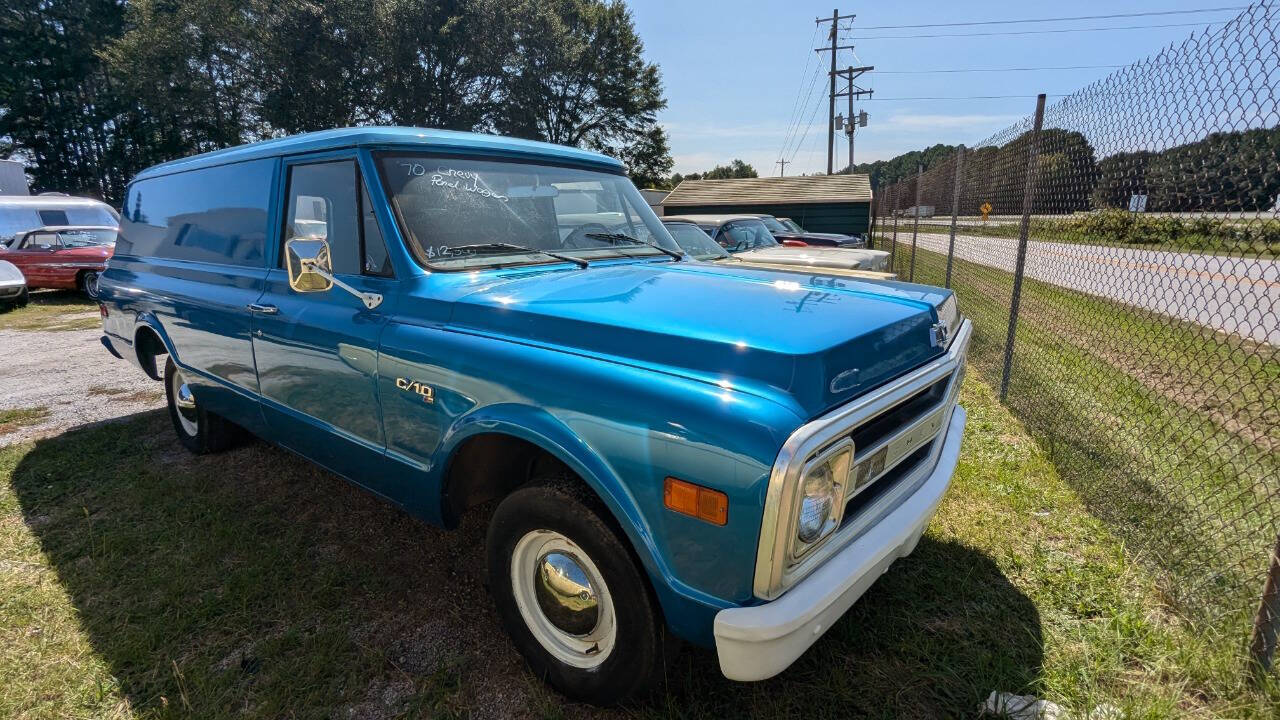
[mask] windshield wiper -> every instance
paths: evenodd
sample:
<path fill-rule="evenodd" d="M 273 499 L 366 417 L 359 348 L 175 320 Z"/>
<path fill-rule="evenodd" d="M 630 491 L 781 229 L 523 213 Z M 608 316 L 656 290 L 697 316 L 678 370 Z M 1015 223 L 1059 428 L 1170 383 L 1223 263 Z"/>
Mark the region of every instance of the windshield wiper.
<path fill-rule="evenodd" d="M 565 255 L 541 249 L 501 242 L 490 242 L 456 246 L 451 246 L 451 250 L 507 249 L 540 254 L 577 265 L 582 269 L 588 268 L 589 264 L 586 260 Z"/>
<path fill-rule="evenodd" d="M 584 233 L 584 237 L 604 240 L 613 244 L 624 242 L 647 246 L 653 248 L 678 260 L 684 260 L 685 254 L 665 248 L 653 242 L 636 238 L 622 233 L 599 233 L 591 232 L 589 233 Z"/>

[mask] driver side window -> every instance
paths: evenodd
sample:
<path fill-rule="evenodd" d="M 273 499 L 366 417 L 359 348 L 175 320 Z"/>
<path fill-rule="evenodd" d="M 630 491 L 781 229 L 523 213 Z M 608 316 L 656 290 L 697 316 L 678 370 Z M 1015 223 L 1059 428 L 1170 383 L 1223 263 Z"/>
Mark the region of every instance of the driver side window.
<path fill-rule="evenodd" d="M 33 250 L 58 250 L 60 245 L 57 233 L 45 232 L 33 233 L 27 236 L 22 249 Z"/>

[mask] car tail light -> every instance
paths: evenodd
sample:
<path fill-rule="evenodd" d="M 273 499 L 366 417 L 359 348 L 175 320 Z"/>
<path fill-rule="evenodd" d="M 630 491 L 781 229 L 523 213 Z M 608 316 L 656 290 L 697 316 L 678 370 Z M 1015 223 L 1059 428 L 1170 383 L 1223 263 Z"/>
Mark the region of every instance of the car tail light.
<path fill-rule="evenodd" d="M 807 247 L 807 243 L 800 240 L 790 239 L 782 241 L 782 245 L 792 247 Z"/>

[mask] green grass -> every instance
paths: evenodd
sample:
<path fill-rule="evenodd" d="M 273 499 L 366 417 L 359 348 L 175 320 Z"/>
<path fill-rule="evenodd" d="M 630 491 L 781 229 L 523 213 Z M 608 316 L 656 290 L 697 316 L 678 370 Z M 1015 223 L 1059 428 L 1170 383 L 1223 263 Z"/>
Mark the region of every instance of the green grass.
<path fill-rule="evenodd" d="M 25 307 L 0 310 L 0 329 L 21 330 L 76 330 L 100 327 L 101 322 L 96 303 L 80 292 L 67 290 L 31 291 L 29 304 Z"/>
<path fill-rule="evenodd" d="M 0 408 L 0 436 L 4 435 L 25 426 L 37 423 L 49 416 L 49 410 L 45 407 L 31 407 L 29 408 Z"/>
<path fill-rule="evenodd" d="M 1259 239 L 1232 239 L 1196 232 L 1188 232 L 1149 238 L 1145 241 L 1121 240 L 1111 236 L 1078 231 L 1069 227 L 1070 220 L 1034 219 L 1029 224 L 1029 238 L 1034 241 L 1095 245 L 1107 247 L 1184 252 L 1203 254 L 1272 259 L 1280 257 L 1280 244 Z M 963 235 L 1017 239 L 1020 235 L 1020 224 L 1008 222 L 987 224 L 957 224 L 957 235 Z M 950 234 L 950 219 L 934 217 L 920 222 L 919 233 Z M 913 227 L 911 218 L 899 219 L 898 229 L 900 241 L 905 231 L 908 241 Z M 1257 220 L 1252 223 L 1280 224 L 1270 220 Z M 1251 224 L 1246 222 L 1239 224 L 1246 227 Z"/>
<path fill-rule="evenodd" d="M 686 648 L 657 696 L 614 712 L 569 705 L 527 673 L 497 625 L 481 576 L 485 512 L 472 513 L 453 534 L 426 527 L 382 502 L 283 451 L 258 443 L 221 455 L 192 458 L 178 446 L 163 411 L 0 450 L 0 679 L 0 716 L 22 718 L 107 717 L 454 717 L 471 716 L 699 718 L 970 716 L 992 690 L 1040 695 L 1083 714 L 1101 703 L 1115 704 L 1130 717 L 1268 717 L 1280 701 L 1275 682 L 1250 690 L 1237 658 L 1170 609 L 1155 580 L 1067 483 L 975 370 L 961 393 L 971 417 L 955 482 L 916 553 L 900 562 L 795 666 L 776 679 L 748 686 L 722 680 L 712 652 Z"/>
<path fill-rule="evenodd" d="M 1243 648 L 1280 521 L 1280 508 L 1274 500 L 1280 491 L 1280 360 L 1276 348 L 1026 278 L 1024 285 L 1008 404 L 1049 451 L 1051 460 L 1091 508 L 1159 577 L 1168 601 L 1196 618 L 1208 636 L 1225 647 Z M 997 378 L 1003 357 L 1012 275 L 992 268 L 957 260 L 953 277 L 962 310 L 975 320 L 974 362 Z M 916 281 L 943 284 L 946 257 L 921 250 L 917 256 Z M 909 260 L 909 249 L 896 258 L 901 270 Z"/>

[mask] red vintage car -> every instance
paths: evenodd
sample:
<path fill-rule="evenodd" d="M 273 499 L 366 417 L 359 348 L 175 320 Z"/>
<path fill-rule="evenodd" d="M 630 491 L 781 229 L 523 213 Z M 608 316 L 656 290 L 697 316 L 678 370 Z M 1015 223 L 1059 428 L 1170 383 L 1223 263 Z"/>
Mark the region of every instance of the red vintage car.
<path fill-rule="evenodd" d="M 0 257 L 18 267 L 25 277 L 29 289 L 44 288 L 78 289 L 92 297 L 96 296 L 98 276 L 106 267 L 107 260 L 114 251 L 117 228 L 106 226 L 57 226 L 39 228 L 18 234 L 11 243 L 7 252 L 0 253 Z"/>

